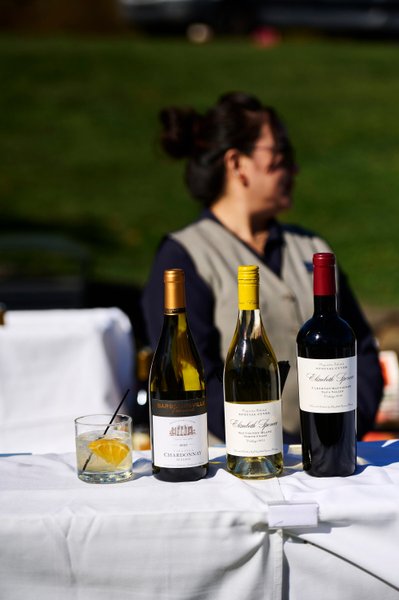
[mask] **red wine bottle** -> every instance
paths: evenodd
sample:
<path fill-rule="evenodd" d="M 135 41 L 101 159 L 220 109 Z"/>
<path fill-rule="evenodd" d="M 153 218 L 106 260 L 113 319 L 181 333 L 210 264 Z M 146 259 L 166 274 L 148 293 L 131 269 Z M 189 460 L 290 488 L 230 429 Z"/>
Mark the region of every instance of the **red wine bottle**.
<path fill-rule="evenodd" d="M 331 253 L 318 253 L 313 255 L 314 279 L 314 315 L 302 327 L 297 336 L 298 377 L 303 467 L 310 474 L 317 477 L 346 476 L 354 473 L 356 466 L 356 432 L 357 376 L 356 338 L 352 329 L 337 313 L 335 273 L 335 256 Z"/>

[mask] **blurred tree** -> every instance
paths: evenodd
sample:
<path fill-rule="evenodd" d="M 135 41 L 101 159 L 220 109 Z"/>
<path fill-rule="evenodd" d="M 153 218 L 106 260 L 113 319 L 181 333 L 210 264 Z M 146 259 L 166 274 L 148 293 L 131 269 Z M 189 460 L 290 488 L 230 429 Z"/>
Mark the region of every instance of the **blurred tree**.
<path fill-rule="evenodd" d="M 110 34 L 122 32 L 126 26 L 119 12 L 117 0 L 1 0 L 0 23 L 0 30 L 7 31 L 41 33 L 63 32 L 68 33 L 93 33 Z"/>

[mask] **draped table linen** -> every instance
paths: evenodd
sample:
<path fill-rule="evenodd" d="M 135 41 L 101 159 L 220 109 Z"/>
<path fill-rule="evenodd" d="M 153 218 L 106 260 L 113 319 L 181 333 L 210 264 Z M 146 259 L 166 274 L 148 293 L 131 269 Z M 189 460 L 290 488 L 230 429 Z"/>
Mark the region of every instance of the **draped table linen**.
<path fill-rule="evenodd" d="M 224 447 L 211 448 L 211 463 L 208 477 L 197 482 L 169 483 L 152 478 L 149 452 L 134 452 L 134 480 L 112 485 L 89 485 L 77 479 L 74 453 L 0 457 L 0 597 L 9 600 L 36 599 L 68 600 L 117 599 L 152 600 L 253 600 L 308 599 L 392 600 L 399 597 L 399 442 L 359 443 L 359 466 L 355 475 L 348 478 L 312 478 L 301 470 L 299 447 L 286 448 L 284 475 L 277 479 L 254 482 L 242 481 L 226 472 Z M 297 526 L 268 526 L 275 507 L 283 507 L 297 517 Z M 301 527 L 305 507 L 316 507 L 319 521 L 310 527 Z"/>
<path fill-rule="evenodd" d="M 91 309 L 48 310 L 38 311 L 10 311 L 6 313 L 6 325 L 0 328 L 0 452 L 65 452 L 74 450 L 74 418 L 85 414 L 100 413 L 113 413 L 126 389 L 132 387 L 134 348 L 131 324 L 127 316 L 119 308 L 97 308 Z"/>

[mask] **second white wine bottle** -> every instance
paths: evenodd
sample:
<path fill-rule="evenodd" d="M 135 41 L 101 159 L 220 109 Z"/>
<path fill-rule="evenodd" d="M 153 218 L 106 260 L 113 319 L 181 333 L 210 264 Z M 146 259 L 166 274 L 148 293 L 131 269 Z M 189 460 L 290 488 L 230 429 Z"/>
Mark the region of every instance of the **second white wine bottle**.
<path fill-rule="evenodd" d="M 259 270 L 257 266 L 238 266 L 238 318 L 235 332 L 226 358 L 224 372 L 224 396 L 227 467 L 229 472 L 241 478 L 256 479 L 263 479 L 281 474 L 283 467 L 280 375 L 277 361 L 263 326 L 259 306 Z"/>
<path fill-rule="evenodd" d="M 157 478 L 167 481 L 191 481 L 205 477 L 208 469 L 208 452 L 207 407 L 203 367 L 188 325 L 186 313 L 184 271 L 180 269 L 172 269 L 164 271 L 164 322 L 157 348 L 152 362 L 149 379 L 150 422 L 153 473 Z"/>

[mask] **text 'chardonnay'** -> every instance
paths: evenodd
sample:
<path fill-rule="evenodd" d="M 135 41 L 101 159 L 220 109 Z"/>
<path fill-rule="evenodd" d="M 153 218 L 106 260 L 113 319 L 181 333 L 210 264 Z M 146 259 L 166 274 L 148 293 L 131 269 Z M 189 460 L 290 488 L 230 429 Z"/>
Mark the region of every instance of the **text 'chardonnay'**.
<path fill-rule="evenodd" d="M 183 269 L 171 269 L 164 272 L 164 322 L 157 348 L 152 362 L 149 379 L 150 417 L 153 472 L 157 478 L 167 481 L 187 481 L 198 480 L 207 474 L 208 462 L 207 408 L 203 368 L 188 325 L 186 314 L 184 275 Z"/>

